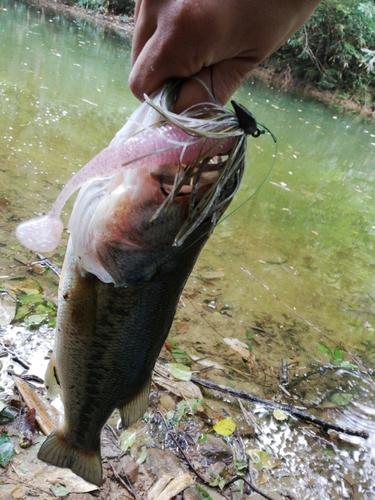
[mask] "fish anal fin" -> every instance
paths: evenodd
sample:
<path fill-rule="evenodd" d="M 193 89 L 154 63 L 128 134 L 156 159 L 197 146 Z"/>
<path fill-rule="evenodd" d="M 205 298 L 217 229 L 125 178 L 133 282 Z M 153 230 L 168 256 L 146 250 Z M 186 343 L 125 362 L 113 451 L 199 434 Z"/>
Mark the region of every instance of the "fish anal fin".
<path fill-rule="evenodd" d="M 100 487 L 102 484 L 102 469 L 100 451 L 100 441 L 97 445 L 97 449 L 88 451 L 75 447 L 64 439 L 63 433 L 61 429 L 56 429 L 50 434 L 42 445 L 38 453 L 38 458 L 50 465 L 63 468 L 68 468 L 77 475 L 89 482 Z"/>
<path fill-rule="evenodd" d="M 55 361 L 54 357 L 52 356 L 48 364 L 45 375 L 45 385 L 47 392 L 48 398 L 53 399 L 61 392 L 61 388 L 59 383 L 58 378 Z"/>
<path fill-rule="evenodd" d="M 119 407 L 118 408 L 120 414 L 123 430 L 129 427 L 142 417 L 145 412 L 147 408 L 150 390 L 151 380 L 151 375 L 146 381 L 142 388 L 131 400 L 126 402 L 123 406 Z"/>

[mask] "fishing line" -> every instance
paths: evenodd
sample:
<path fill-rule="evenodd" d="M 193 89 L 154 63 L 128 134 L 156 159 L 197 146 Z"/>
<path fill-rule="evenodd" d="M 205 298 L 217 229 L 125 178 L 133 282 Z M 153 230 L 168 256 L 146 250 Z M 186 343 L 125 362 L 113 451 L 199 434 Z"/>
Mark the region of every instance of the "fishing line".
<path fill-rule="evenodd" d="M 275 144 L 275 149 L 274 158 L 268 171 L 266 175 L 260 184 L 257 188 L 247 199 L 225 216 L 221 218 L 217 225 L 221 224 L 223 222 L 241 208 L 255 196 L 263 186 L 270 175 L 274 167 L 277 157 L 278 149 L 278 145 L 276 136 L 265 126 L 263 124 L 259 124 L 263 129 L 263 134 L 266 130 L 270 134 Z"/>
<path fill-rule="evenodd" d="M 210 65 L 210 79 L 212 95 L 214 99 L 214 100 L 218 105 L 219 103 L 216 96 L 214 89 L 213 74 L 213 67 L 214 66 Z"/>

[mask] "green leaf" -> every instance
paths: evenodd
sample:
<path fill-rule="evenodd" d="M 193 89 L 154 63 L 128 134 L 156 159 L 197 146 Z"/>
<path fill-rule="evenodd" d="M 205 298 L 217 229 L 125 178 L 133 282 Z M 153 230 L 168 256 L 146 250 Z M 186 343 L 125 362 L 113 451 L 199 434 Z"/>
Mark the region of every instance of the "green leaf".
<path fill-rule="evenodd" d="M 14 447 L 12 442 L 8 435 L 4 433 L 0 434 L 0 464 L 2 467 L 6 467 L 14 454 Z"/>
<path fill-rule="evenodd" d="M 343 360 L 343 352 L 341 348 L 337 346 L 336 346 L 333 353 L 335 361 L 339 362 Z"/>
<path fill-rule="evenodd" d="M 352 394 L 343 392 L 338 392 L 333 394 L 332 394 L 330 398 L 329 399 L 331 402 L 340 406 L 344 406 L 348 404 L 352 399 Z"/>
<path fill-rule="evenodd" d="M 15 321 L 21 320 L 22 319 L 30 313 L 30 308 L 26 305 L 22 305 L 18 307 L 17 306 L 17 311 L 15 317 Z"/>
<path fill-rule="evenodd" d="M 358 370 L 358 366 L 355 365 L 349 362 L 349 361 L 344 360 L 340 362 L 340 367 L 350 370 Z"/>
<path fill-rule="evenodd" d="M 0 415 L 0 420 L 3 421 L 3 419 L 12 420 L 16 418 L 18 414 L 18 412 L 11 408 L 7 406 L 1 410 Z"/>
<path fill-rule="evenodd" d="M 234 459 L 233 463 L 236 474 L 241 474 L 245 473 L 242 471 L 246 471 L 248 467 L 248 463 L 246 462 L 240 461 L 236 459 Z"/>
<path fill-rule="evenodd" d="M 288 417 L 282 410 L 276 409 L 273 411 L 273 415 L 276 420 L 283 421 L 288 419 Z"/>
<path fill-rule="evenodd" d="M 246 450 L 246 452 L 250 457 L 251 460 L 258 469 L 267 468 L 269 469 L 274 467 L 274 463 L 272 459 L 268 454 L 267 452 L 262 450 L 256 449 L 252 449 L 250 450 Z"/>
<path fill-rule="evenodd" d="M 133 445 L 136 439 L 136 431 L 126 430 L 119 436 L 120 445 L 121 449 L 125 451 Z"/>
<path fill-rule="evenodd" d="M 25 318 L 25 322 L 26 326 L 37 326 L 41 324 L 45 321 L 46 317 L 45 315 L 37 314 L 30 314 L 32 315 L 28 316 Z"/>
<path fill-rule="evenodd" d="M 54 496 L 59 497 L 64 497 L 68 495 L 69 493 L 69 491 L 62 485 L 55 485 L 57 484 L 50 486 L 50 489 Z"/>
<path fill-rule="evenodd" d="M 43 298 L 41 294 L 30 294 L 26 295 L 21 295 L 18 297 L 18 301 L 23 305 L 34 304 L 38 303 L 43 302 Z"/>
<path fill-rule="evenodd" d="M 172 348 L 172 355 L 175 360 L 178 360 L 187 359 L 187 355 L 185 351 L 176 348 Z"/>
<path fill-rule="evenodd" d="M 212 500 L 212 498 L 209 494 L 203 487 L 198 484 L 197 483 L 197 487 L 202 496 L 204 500 Z"/>
<path fill-rule="evenodd" d="M 181 418 L 190 413 L 190 414 L 194 414 L 197 410 L 199 408 L 203 405 L 203 400 L 193 399 L 188 399 L 187 401 L 183 400 L 178 403 L 176 407 L 176 411 L 172 418 L 173 418 L 173 422 L 175 426 L 178 426 L 181 419 Z"/>
<path fill-rule="evenodd" d="M 235 421 L 230 417 L 227 417 L 217 422 L 213 427 L 213 428 L 219 435 L 226 436 L 230 436 L 236 429 L 236 425 Z"/>
<path fill-rule="evenodd" d="M 334 358 L 334 356 L 332 352 L 323 344 L 320 344 L 317 346 L 318 350 L 319 350 L 323 352 L 328 355 L 331 359 L 332 361 Z"/>
<path fill-rule="evenodd" d="M 187 366 L 180 363 L 168 363 L 167 365 L 169 370 L 173 377 L 174 377 L 179 380 L 188 381 L 191 379 L 192 374 L 190 370 Z"/>
<path fill-rule="evenodd" d="M 203 443 L 207 442 L 207 435 L 208 434 L 205 433 L 201 434 L 201 435 L 198 440 L 198 442 L 203 444 Z"/>
<path fill-rule="evenodd" d="M 147 457 L 147 450 L 143 450 L 140 455 L 136 461 L 137 464 L 139 465 L 145 462 Z"/>

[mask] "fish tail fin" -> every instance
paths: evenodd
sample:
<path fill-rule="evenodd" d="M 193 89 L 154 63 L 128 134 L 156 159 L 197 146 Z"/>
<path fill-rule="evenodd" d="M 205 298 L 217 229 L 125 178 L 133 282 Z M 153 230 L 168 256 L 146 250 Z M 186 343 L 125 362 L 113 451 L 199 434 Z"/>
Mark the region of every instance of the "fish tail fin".
<path fill-rule="evenodd" d="M 151 375 L 150 375 L 142 388 L 130 401 L 126 402 L 123 406 L 118 408 L 120 415 L 123 429 L 125 429 L 132 425 L 139 419 L 140 419 L 145 412 L 147 408 L 150 390 L 151 380 Z"/>
<path fill-rule="evenodd" d="M 102 469 L 100 451 L 100 443 L 98 443 L 97 449 L 93 451 L 87 451 L 73 446 L 64 439 L 61 429 L 55 429 L 47 438 L 41 447 L 38 453 L 38 458 L 48 464 L 63 468 L 68 468 L 73 472 L 85 480 L 98 486 L 102 485 Z"/>
<path fill-rule="evenodd" d="M 48 364 L 45 375 L 45 386 L 47 390 L 48 398 L 53 399 L 61 392 L 61 388 L 58 379 L 56 368 L 55 360 L 53 356 L 52 356 Z"/>

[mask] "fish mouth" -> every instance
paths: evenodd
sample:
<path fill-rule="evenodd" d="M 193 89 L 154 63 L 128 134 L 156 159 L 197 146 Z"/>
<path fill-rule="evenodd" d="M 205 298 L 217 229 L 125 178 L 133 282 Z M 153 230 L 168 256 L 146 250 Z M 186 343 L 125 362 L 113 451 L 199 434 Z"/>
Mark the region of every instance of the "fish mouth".
<path fill-rule="evenodd" d="M 164 196 L 169 198 L 170 203 L 178 202 L 178 198 L 189 196 L 190 198 L 189 206 L 193 209 L 197 202 L 200 201 L 205 192 L 216 182 L 222 173 L 225 167 L 225 163 L 228 158 L 228 154 L 221 154 L 209 159 L 205 159 L 198 164 L 194 163 L 185 165 L 180 164 L 177 168 L 173 167 L 174 173 L 167 169 L 164 172 L 162 168 L 157 172 L 150 170 L 150 175 L 159 185 L 159 187 Z"/>

